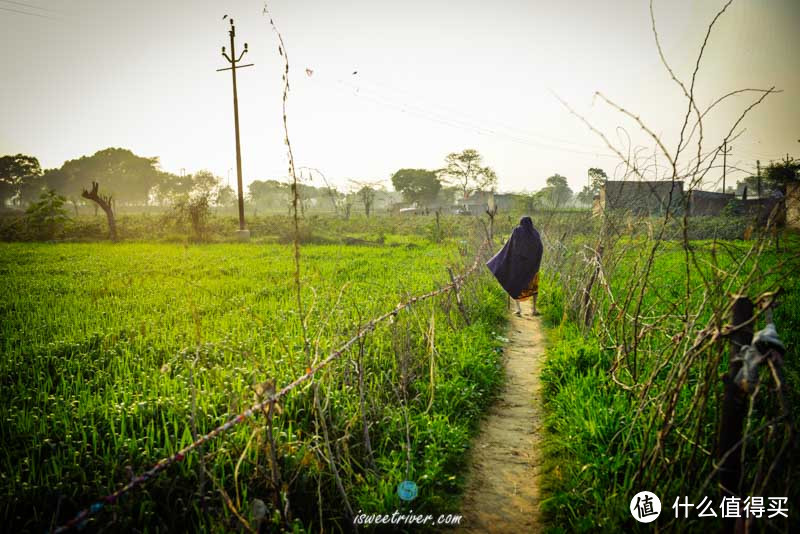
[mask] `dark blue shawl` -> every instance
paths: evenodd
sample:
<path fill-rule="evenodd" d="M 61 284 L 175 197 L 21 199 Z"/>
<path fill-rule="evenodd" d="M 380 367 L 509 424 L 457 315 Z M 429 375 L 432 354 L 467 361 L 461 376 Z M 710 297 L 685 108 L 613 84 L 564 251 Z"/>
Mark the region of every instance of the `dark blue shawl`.
<path fill-rule="evenodd" d="M 539 233 L 533 226 L 531 218 L 526 216 L 521 219 L 519 225 L 515 227 L 509 239 L 500 251 L 486 263 L 489 269 L 512 298 L 517 298 L 528 287 L 534 276 L 539 270 L 543 252 L 543 246 Z"/>

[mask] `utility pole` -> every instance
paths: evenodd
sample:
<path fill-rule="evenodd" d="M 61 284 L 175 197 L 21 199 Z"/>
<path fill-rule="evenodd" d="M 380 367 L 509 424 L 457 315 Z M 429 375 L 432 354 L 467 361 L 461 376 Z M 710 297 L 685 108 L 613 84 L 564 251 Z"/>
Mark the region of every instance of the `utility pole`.
<path fill-rule="evenodd" d="M 760 160 L 757 160 L 757 193 L 759 200 L 761 197 L 761 177 Z"/>
<path fill-rule="evenodd" d="M 727 155 L 732 151 L 732 147 L 728 147 L 726 138 L 723 143 L 722 153 L 723 155 L 723 175 L 722 190 L 723 194 L 726 193 L 726 170 L 727 166 L 726 163 L 727 159 Z"/>
<path fill-rule="evenodd" d="M 232 66 L 225 68 L 217 69 L 217 72 L 228 70 L 232 71 L 233 95 L 234 123 L 235 129 L 235 140 L 237 171 L 238 195 L 239 227 L 238 235 L 240 240 L 245 241 L 249 239 L 249 230 L 245 229 L 241 157 L 238 108 L 238 103 L 236 69 L 253 66 L 253 64 L 238 65 L 242 58 L 248 51 L 248 45 L 244 42 L 244 49 L 237 59 L 235 52 L 235 28 L 233 19 L 230 19 L 230 28 L 229 32 L 230 40 L 230 56 L 227 55 L 225 46 L 222 47 L 222 54 L 230 64 Z"/>

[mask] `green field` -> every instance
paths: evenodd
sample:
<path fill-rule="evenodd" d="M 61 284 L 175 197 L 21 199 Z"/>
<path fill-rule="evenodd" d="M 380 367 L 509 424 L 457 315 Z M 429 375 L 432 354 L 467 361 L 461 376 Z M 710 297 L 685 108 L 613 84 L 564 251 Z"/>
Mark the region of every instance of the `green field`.
<path fill-rule="evenodd" d="M 0 244 L 0 385 L 2 522 L 10 529 L 38 531 L 65 521 L 96 498 L 111 492 L 137 474 L 250 405 L 258 397 L 253 387 L 270 379 L 281 387 L 354 334 L 359 324 L 396 306 L 407 297 L 448 284 L 446 265 L 458 272 L 471 260 L 454 246 L 389 236 L 382 246 L 307 245 L 302 248 L 302 297 L 305 328 L 296 304 L 293 252 L 291 245 L 59 244 Z M 416 480 L 421 492 L 414 511 L 456 512 L 464 452 L 479 416 L 501 379 L 498 355 L 505 300 L 499 289 L 482 278 L 464 287 L 469 327 L 451 298 L 421 302 L 377 330 L 321 374 L 314 386 L 302 386 L 288 396 L 275 418 L 273 430 L 278 464 L 273 465 L 263 417 L 239 426 L 120 501 L 114 513 L 104 512 L 89 522 L 96 527 L 159 531 L 203 528 L 224 531 L 238 524 L 221 497 L 222 488 L 237 506 L 249 511 L 255 498 L 268 504 L 267 521 L 316 532 L 322 523 L 336 531 L 345 519 L 337 475 L 354 510 L 403 509 L 395 488 L 404 479 Z M 364 426 L 368 428 L 372 454 L 365 447 Z"/>
<path fill-rule="evenodd" d="M 448 267 L 459 273 L 472 263 L 476 249 L 463 218 L 333 221 L 301 229 L 301 314 L 298 310 L 293 245 L 280 243 L 291 230 L 286 220 L 252 243 L 0 243 L 0 383 L 2 520 L 11 531 L 39 531 L 60 523 L 259 400 L 266 382 L 284 386 L 350 338 L 360 325 L 414 296 L 449 284 Z M 621 234 L 603 257 L 604 281 L 591 287 L 594 319 L 586 326 L 581 304 L 591 272 L 585 251 L 596 244 L 602 228 L 585 214 L 540 217 L 546 243 L 540 303 L 550 339 L 541 377 L 545 413 L 543 509 L 547 527 L 555 532 L 641 530 L 628 513 L 629 496 L 645 486 L 664 496 L 663 530 L 704 531 L 711 522 L 668 523 L 673 496 L 717 491 L 702 484 L 713 469 L 723 381 L 729 357 L 725 338 L 687 360 L 690 343 L 735 294 L 782 290 L 773 319 L 788 349 L 783 367 L 790 408 L 800 409 L 800 294 L 798 238 L 788 233 L 779 252 L 770 240 L 690 240 L 689 249 L 675 236 L 656 242 L 644 231 Z M 310 382 L 295 389 L 281 402 L 270 426 L 261 414 L 197 450 L 88 520 L 89 530 L 194 531 L 228 532 L 253 522 L 253 503 L 266 503 L 263 529 L 348 531 L 349 511 L 413 510 L 417 513 L 458 513 L 467 455 L 477 424 L 501 382 L 506 296 L 482 267 L 462 289 L 466 318 L 450 293 L 411 306 L 369 334 Z M 797 442 L 764 493 L 798 498 Z M 745 476 L 758 477 L 777 454 L 782 434 L 754 448 Z M 773 391 L 765 386 L 747 419 L 756 429 L 778 410 Z M 654 326 L 642 335 L 638 354 L 619 356 L 633 337 L 633 318 Z M 403 479 L 416 481 L 421 495 L 411 505 L 398 500 L 397 487 Z M 675 430 L 659 443 L 664 407 L 675 398 Z M 496 241 L 501 242 L 515 221 L 510 215 L 495 222 Z M 655 250 L 652 269 L 646 273 L 649 251 Z M 648 280 L 637 310 L 638 287 Z M 685 367 L 684 382 L 675 382 L 676 373 Z M 654 462 L 648 453 L 663 450 Z"/>
<path fill-rule="evenodd" d="M 713 519 L 674 520 L 673 502 L 679 494 L 698 504 L 704 495 L 720 503 L 715 476 L 705 485 L 714 467 L 723 389 L 722 374 L 728 370 L 728 341 L 725 336 L 684 365 L 686 350 L 673 337 L 692 322 L 688 330 L 694 339 L 711 319 L 712 311 L 730 302 L 732 294 L 742 293 L 754 298 L 763 291 L 782 290 L 774 315 L 775 326 L 787 349 L 783 359 L 784 384 L 790 409 L 796 414 L 800 404 L 800 281 L 797 277 L 800 243 L 792 236 L 779 253 L 771 245 L 758 254 L 747 255 L 754 243 L 743 241 L 691 241 L 697 261 L 686 268 L 686 252 L 680 242 L 662 243 L 657 252 L 649 288 L 643 295 L 641 316 L 660 323 L 654 335 L 644 336 L 638 362 L 638 379 L 632 378 L 630 362 L 616 357 L 632 327 L 631 316 L 619 316 L 627 290 L 639 281 L 649 245 L 625 240 L 612 273 L 608 290 L 594 292 L 599 305 L 593 326 L 587 329 L 568 308 L 565 297 L 571 287 L 561 274 L 552 272 L 543 279 L 544 306 L 550 338 L 542 380 L 545 393 L 547 477 L 543 507 L 554 532 L 652 531 L 652 524 L 636 524 L 629 510 L 630 497 L 645 488 L 662 497 L 662 513 L 657 525 L 666 531 L 708 532 L 721 526 Z M 796 482 L 800 474 L 797 438 L 789 443 L 781 468 L 771 474 L 768 485 L 747 495 L 789 497 L 789 520 L 757 521 L 755 527 L 790 532 L 800 527 L 800 489 Z M 764 477 L 768 466 L 778 454 L 784 436 L 782 426 L 776 425 L 768 433 L 752 435 L 744 464 L 744 491 L 759 476 Z M 762 389 L 750 406 L 748 421 L 752 432 L 781 411 L 767 370 L 761 370 Z M 672 391 L 673 371 L 686 365 L 686 383 Z M 654 450 L 662 451 L 653 467 L 637 475 L 640 465 Z M 665 421 L 663 409 L 675 398 L 674 420 Z M 671 433 L 659 442 L 659 431 L 668 423 Z M 763 316 L 755 324 L 756 331 L 766 325 Z M 627 390 L 612 380 L 612 375 L 627 386 Z"/>

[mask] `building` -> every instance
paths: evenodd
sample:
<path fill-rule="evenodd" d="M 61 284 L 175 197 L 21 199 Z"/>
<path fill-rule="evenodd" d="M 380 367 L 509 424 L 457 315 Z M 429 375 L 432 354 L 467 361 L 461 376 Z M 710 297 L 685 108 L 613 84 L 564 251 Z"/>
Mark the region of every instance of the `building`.
<path fill-rule="evenodd" d="M 714 216 L 722 214 L 723 210 L 732 202 L 735 201 L 735 194 L 731 193 L 712 192 L 706 191 L 692 190 L 688 192 L 689 198 L 689 216 Z"/>
<path fill-rule="evenodd" d="M 667 206 L 672 206 L 671 210 L 672 214 L 682 214 L 685 200 L 689 217 L 726 215 L 753 219 L 764 225 L 773 215 L 775 223 L 781 224 L 785 221 L 791 227 L 797 228 L 800 221 L 800 195 L 798 183 L 791 184 L 787 189 L 786 198 L 774 192 L 768 196 L 760 198 L 748 198 L 744 189 L 741 198 L 737 198 L 737 194 L 692 190 L 684 192 L 682 182 L 663 181 L 664 182 L 607 181 L 594 198 L 593 215 L 598 216 L 607 210 L 625 211 L 642 216 L 659 216 L 664 214 Z"/>
<path fill-rule="evenodd" d="M 496 193 L 489 191 L 475 191 L 467 198 L 455 198 L 453 208 L 456 213 L 479 215 L 485 213 L 489 208 L 492 203 L 496 206 L 498 212 L 508 212 L 512 210 L 515 202 L 520 195 L 505 193 Z"/>
<path fill-rule="evenodd" d="M 682 210 L 683 192 L 683 181 L 616 181 L 606 180 L 594 202 L 593 213 L 599 215 L 606 211 L 625 210 L 638 215 L 650 216 L 661 215 L 669 208 L 674 213 Z"/>

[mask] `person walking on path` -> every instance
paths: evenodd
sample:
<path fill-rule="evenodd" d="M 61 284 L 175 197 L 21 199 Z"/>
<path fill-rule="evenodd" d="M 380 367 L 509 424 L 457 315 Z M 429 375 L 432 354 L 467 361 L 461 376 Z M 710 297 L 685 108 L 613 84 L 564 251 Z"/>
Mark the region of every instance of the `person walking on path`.
<path fill-rule="evenodd" d="M 503 288 L 515 302 L 517 316 L 523 315 L 520 302 L 532 298 L 532 315 L 539 315 L 537 307 L 539 272 L 543 251 L 543 246 L 539 232 L 535 229 L 530 216 L 523 216 L 518 226 L 514 228 L 510 237 L 501 250 L 490 259 L 486 264 Z"/>

